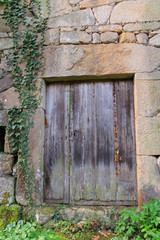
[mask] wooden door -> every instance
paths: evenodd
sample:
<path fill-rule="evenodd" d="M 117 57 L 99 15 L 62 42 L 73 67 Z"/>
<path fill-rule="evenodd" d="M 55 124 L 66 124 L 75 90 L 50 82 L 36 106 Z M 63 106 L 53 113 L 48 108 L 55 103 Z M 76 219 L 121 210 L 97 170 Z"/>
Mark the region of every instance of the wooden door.
<path fill-rule="evenodd" d="M 134 116 L 133 82 L 130 80 L 123 80 L 119 81 L 94 82 L 76 83 L 48 83 L 47 90 L 46 119 L 47 119 L 45 153 L 45 200 L 49 202 L 58 202 L 91 205 L 122 204 L 130 204 L 135 203 L 137 195 L 136 192 L 136 168 Z"/>

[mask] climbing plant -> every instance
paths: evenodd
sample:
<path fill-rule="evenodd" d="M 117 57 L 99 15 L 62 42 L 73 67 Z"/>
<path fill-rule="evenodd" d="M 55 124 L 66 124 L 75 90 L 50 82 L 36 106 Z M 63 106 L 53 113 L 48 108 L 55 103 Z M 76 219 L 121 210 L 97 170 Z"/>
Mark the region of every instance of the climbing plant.
<path fill-rule="evenodd" d="M 36 81 L 41 78 L 43 73 L 44 65 L 43 51 L 44 49 L 44 37 L 47 26 L 47 20 L 42 17 L 41 0 L 0 0 L 0 3 L 4 5 L 3 18 L 5 19 L 5 23 L 9 26 L 12 34 L 13 42 L 13 48 L 7 57 L 10 73 L 13 77 L 14 81 L 14 86 L 19 94 L 19 100 L 20 106 L 15 106 L 8 110 L 8 124 L 7 129 L 9 141 L 12 147 L 12 151 L 18 154 L 19 171 L 18 174 L 20 180 L 27 199 L 30 205 L 34 205 L 34 201 L 36 194 L 36 188 L 34 172 L 29 161 L 29 144 L 28 142 L 30 129 L 33 127 L 33 121 L 36 110 L 40 102 L 40 96 L 42 84 Z"/>

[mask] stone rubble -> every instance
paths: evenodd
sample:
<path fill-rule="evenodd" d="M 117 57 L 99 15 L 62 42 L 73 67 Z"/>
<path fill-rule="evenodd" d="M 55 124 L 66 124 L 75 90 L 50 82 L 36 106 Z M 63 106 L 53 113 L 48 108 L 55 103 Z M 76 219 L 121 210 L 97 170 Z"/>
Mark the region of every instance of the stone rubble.
<path fill-rule="evenodd" d="M 74 44 L 87 43 L 91 43 L 91 35 L 83 31 L 72 31 L 68 32 L 62 32 L 60 36 L 60 43 L 62 44 L 66 44 L 70 43 Z"/>
<path fill-rule="evenodd" d="M 156 47 L 160 47 L 160 34 L 155 35 L 154 37 L 150 38 L 149 43 L 151 45 Z"/>
<path fill-rule="evenodd" d="M 96 43 L 98 44 L 99 43 L 101 43 L 100 34 L 98 33 L 93 33 L 92 37 L 93 35 L 93 43 L 97 44 Z"/>
<path fill-rule="evenodd" d="M 106 33 L 102 33 L 101 36 L 101 42 L 104 43 L 114 43 L 118 42 L 118 38 L 119 38 L 118 34 L 114 32 L 104 32 Z"/>
<path fill-rule="evenodd" d="M 123 32 L 120 36 L 120 41 L 118 42 L 123 43 L 135 43 L 136 42 L 136 38 L 134 33 L 131 33 L 127 32 L 129 33 Z"/>
<path fill-rule="evenodd" d="M 147 34 L 144 33 L 140 33 L 136 35 L 137 43 L 147 45 L 148 41 L 148 37 Z"/>

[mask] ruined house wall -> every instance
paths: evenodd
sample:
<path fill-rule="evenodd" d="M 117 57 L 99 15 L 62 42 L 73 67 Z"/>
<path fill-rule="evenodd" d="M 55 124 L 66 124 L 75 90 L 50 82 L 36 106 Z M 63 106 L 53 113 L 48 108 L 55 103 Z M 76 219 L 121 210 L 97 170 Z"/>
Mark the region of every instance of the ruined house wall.
<path fill-rule="evenodd" d="M 42 102 L 37 111 L 35 118 L 35 125 L 30 134 L 30 150 L 31 158 L 35 168 L 37 183 L 39 190 L 39 203 L 43 203 L 43 174 L 44 132 L 45 98 L 45 81 L 73 80 L 86 79 L 98 79 L 102 78 L 106 79 L 127 77 L 134 76 L 135 110 L 136 144 L 137 152 L 137 173 L 138 193 L 142 190 L 144 199 L 148 200 L 150 196 L 156 197 L 160 197 L 160 120 L 160 4 L 159 0 L 54 0 L 50 0 L 51 11 L 48 23 L 48 29 L 46 34 L 45 49 L 46 65 L 44 77 L 44 86 L 42 94 Z M 11 35 L 0 15 L 0 52 L 1 56 L 0 65 L 0 101 L 1 105 L 0 116 L 0 125 L 5 127 L 6 123 L 5 110 L 13 106 L 18 104 L 17 95 L 12 84 L 12 80 L 7 74 L 7 68 L 5 56 L 12 47 L 12 42 Z M 13 203 L 16 195 L 16 201 L 21 204 L 26 204 L 19 183 L 13 175 L 13 171 L 12 167 L 14 162 L 12 151 L 6 139 L 4 149 L 5 154 L 0 154 L 0 203 L 5 202 L 4 193 L 9 191 L 9 198 L 5 197 L 9 203 Z M 43 0 L 43 13 L 45 18 L 47 15 L 47 8 Z M 16 189 L 13 188 L 16 181 Z"/>

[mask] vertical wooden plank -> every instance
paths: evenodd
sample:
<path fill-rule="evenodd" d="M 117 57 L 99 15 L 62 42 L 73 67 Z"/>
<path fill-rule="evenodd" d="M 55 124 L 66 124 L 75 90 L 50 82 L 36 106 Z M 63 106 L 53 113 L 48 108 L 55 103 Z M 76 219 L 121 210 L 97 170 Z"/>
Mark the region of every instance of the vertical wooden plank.
<path fill-rule="evenodd" d="M 94 152 L 95 146 L 95 107 L 94 100 L 95 96 L 94 89 L 95 83 L 86 83 L 84 84 L 72 84 L 71 96 L 72 116 L 71 126 L 73 139 L 71 146 L 72 151 L 71 152 L 72 159 L 71 162 L 71 201 L 73 202 L 83 200 L 91 200 L 96 199 L 95 188 L 95 150 Z"/>
<path fill-rule="evenodd" d="M 111 82 L 106 82 L 102 83 L 96 83 L 96 136 L 97 145 L 96 150 L 97 154 L 96 179 L 96 188 L 97 200 L 104 201 L 108 201 L 115 200 L 115 190 L 116 186 L 115 179 L 114 153 L 114 130 L 113 107 L 113 86 Z"/>
<path fill-rule="evenodd" d="M 71 203 L 74 203 L 74 200 L 78 200 L 82 199 L 84 176 L 83 165 L 82 139 L 82 135 L 81 128 L 83 120 L 82 119 L 80 115 L 82 113 L 80 112 L 81 106 L 81 101 L 80 103 L 81 97 L 79 91 L 78 93 L 79 88 L 72 84 L 71 87 L 71 108 L 70 129 L 70 146 L 71 154 L 70 175 L 70 199 Z"/>
<path fill-rule="evenodd" d="M 137 200 L 137 195 L 136 188 L 137 190 L 136 181 L 136 157 L 135 140 L 135 136 L 134 113 L 134 98 L 133 81 L 118 81 L 115 85 L 116 96 L 117 116 L 117 123 L 118 133 L 117 131 L 118 139 L 119 153 L 117 166 L 118 170 L 117 175 L 117 201 L 126 200 Z"/>
<path fill-rule="evenodd" d="M 47 98 L 46 117 L 48 126 L 46 128 L 46 141 L 45 146 L 46 144 L 45 150 L 46 148 L 45 157 L 45 198 L 47 199 L 60 200 L 68 203 L 68 196 L 69 192 L 68 185 L 69 180 L 68 179 L 68 166 L 67 168 L 68 160 L 68 148 L 69 137 L 68 135 L 69 131 L 68 126 L 69 128 L 69 86 L 65 84 L 49 84 L 47 88 Z"/>
<path fill-rule="evenodd" d="M 95 92 L 95 83 L 89 83 L 85 85 L 83 90 L 82 90 L 85 94 L 84 93 L 84 98 L 83 100 L 85 107 L 83 119 L 84 119 L 84 126 L 83 130 L 84 134 L 84 144 L 83 148 L 84 154 L 84 194 L 83 198 L 88 201 L 91 200 L 96 200 L 96 148 L 96 120 L 95 101 L 95 97 L 96 99 Z"/>

